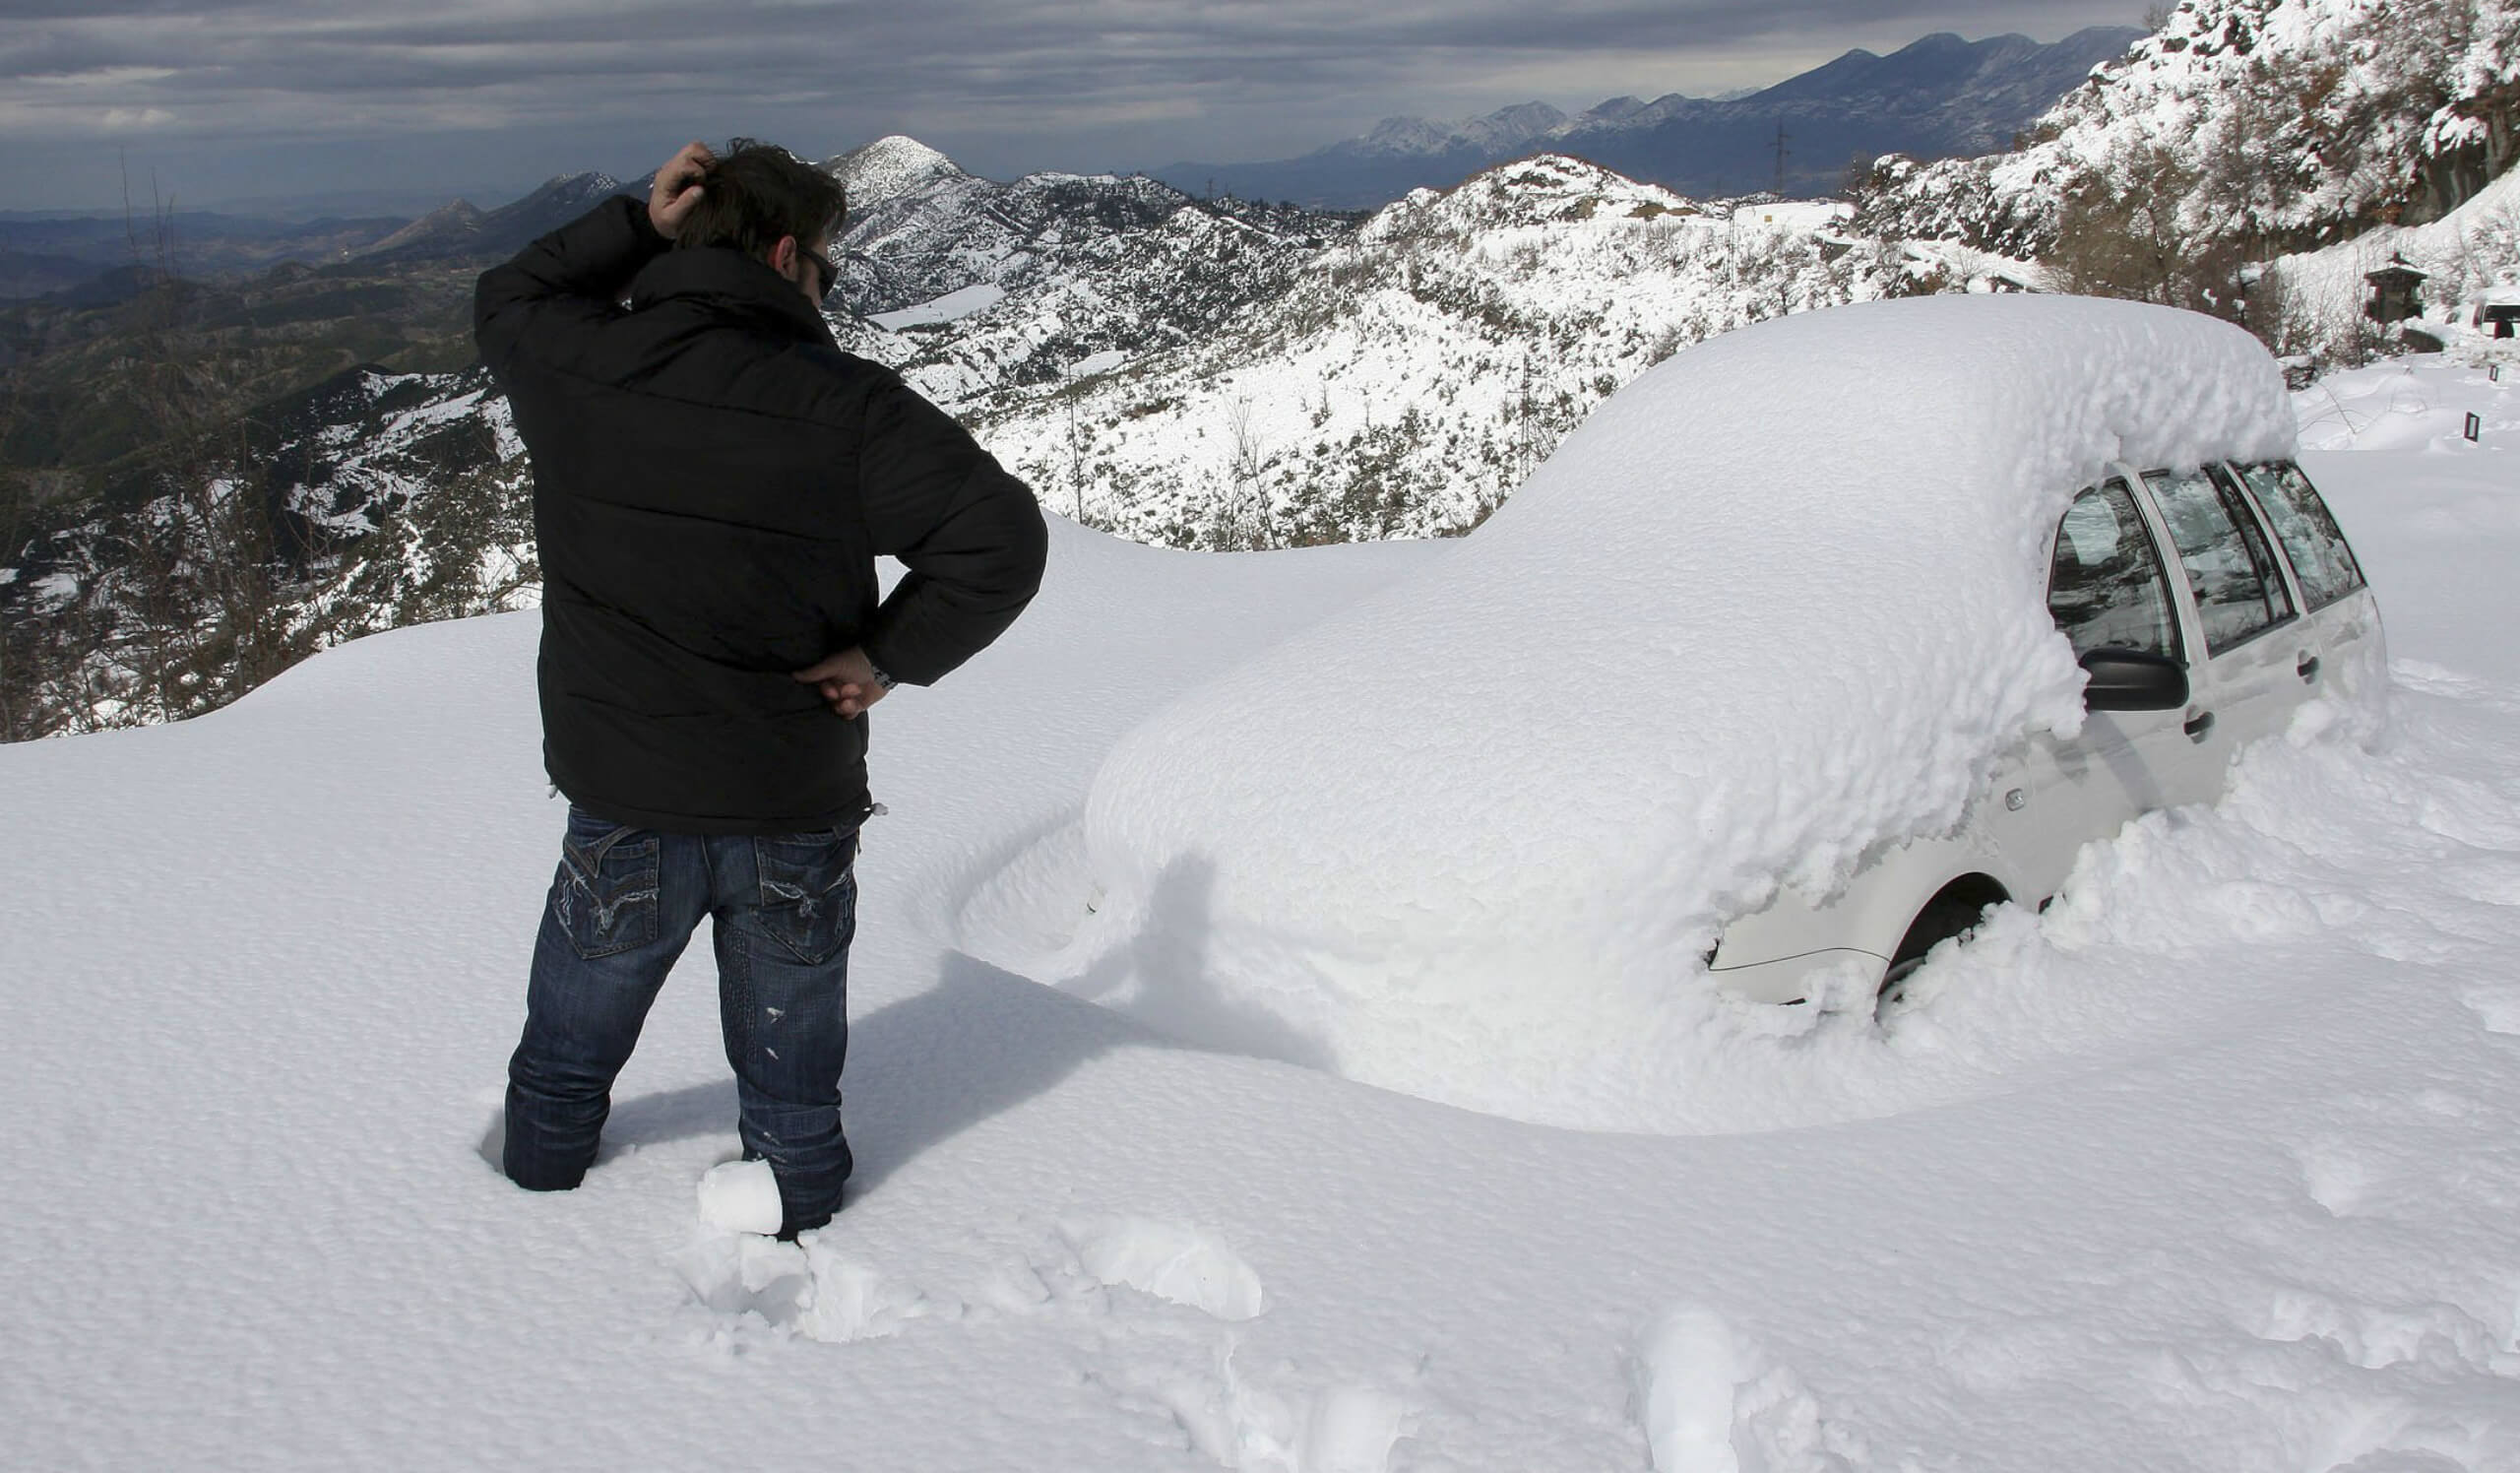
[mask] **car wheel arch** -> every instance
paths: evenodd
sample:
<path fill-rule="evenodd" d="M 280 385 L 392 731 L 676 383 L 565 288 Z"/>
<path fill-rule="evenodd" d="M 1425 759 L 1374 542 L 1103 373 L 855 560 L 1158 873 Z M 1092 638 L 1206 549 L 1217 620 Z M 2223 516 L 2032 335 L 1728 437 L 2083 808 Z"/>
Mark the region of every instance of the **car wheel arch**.
<path fill-rule="evenodd" d="M 1974 931 L 1990 908 L 2013 901 L 2011 890 L 1992 874 L 1973 870 L 1951 878 L 1919 907 L 1894 948 L 1876 993 L 1881 1001 L 1891 1001 L 1936 945 Z"/>

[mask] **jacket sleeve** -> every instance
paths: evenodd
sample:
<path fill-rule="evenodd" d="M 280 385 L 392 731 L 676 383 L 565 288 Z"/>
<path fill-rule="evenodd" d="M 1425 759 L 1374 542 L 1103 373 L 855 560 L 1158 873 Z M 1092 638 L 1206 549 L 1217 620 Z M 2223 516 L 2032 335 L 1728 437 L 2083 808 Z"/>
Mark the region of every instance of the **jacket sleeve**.
<path fill-rule="evenodd" d="M 930 684 L 983 649 L 1010 625 L 1039 589 L 1046 554 L 1047 532 L 1037 500 L 1025 483 L 1002 469 L 958 423 L 906 386 L 895 381 L 869 404 L 860 493 L 873 551 L 898 557 L 911 570 L 881 607 L 863 646 L 874 665 L 898 681 Z"/>
<path fill-rule="evenodd" d="M 566 369 L 590 351 L 597 330 L 623 314 L 618 300 L 638 271 L 669 246 L 649 220 L 645 202 L 615 195 L 566 226 L 536 239 L 511 260 L 480 275 L 476 288 L 475 338 L 483 362 L 504 381 L 522 360 Z"/>

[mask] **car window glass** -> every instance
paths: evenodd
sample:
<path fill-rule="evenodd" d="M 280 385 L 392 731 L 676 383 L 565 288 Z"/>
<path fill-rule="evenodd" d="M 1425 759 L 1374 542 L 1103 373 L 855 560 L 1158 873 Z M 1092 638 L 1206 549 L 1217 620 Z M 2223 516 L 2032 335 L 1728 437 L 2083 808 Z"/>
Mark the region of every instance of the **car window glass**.
<path fill-rule="evenodd" d="M 2048 606 L 2059 628 L 2069 637 L 2078 656 L 2100 648 L 2126 648 L 2180 658 L 2175 620 L 2162 560 L 2123 480 L 2112 480 L 2101 487 L 2084 490 L 2060 522 L 2051 568 Z"/>
<path fill-rule="evenodd" d="M 2289 461 L 2237 468 L 2265 511 L 2292 562 L 2306 600 L 2313 608 L 2322 607 L 2362 587 L 2365 582 L 2333 517 L 2305 476 Z"/>
<path fill-rule="evenodd" d="M 2162 513 L 2196 601 L 2209 654 L 2219 654 L 2292 615 L 2290 597 L 2277 576 L 2252 516 L 2236 502 L 2235 493 L 2201 470 L 2191 474 L 2147 473 L 2145 480 Z"/>

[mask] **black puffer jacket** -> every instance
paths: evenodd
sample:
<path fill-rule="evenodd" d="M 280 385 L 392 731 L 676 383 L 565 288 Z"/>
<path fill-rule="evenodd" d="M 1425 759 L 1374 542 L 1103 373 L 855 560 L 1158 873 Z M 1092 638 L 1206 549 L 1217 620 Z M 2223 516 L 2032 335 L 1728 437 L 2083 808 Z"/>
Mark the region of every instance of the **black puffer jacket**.
<path fill-rule="evenodd" d="M 532 462 L 545 610 L 538 675 L 548 775 L 576 804 L 614 821 L 685 833 L 778 833 L 854 824 L 866 809 L 866 718 L 843 720 L 791 672 L 855 644 L 896 680 L 924 685 L 952 671 L 1006 629 L 1039 587 L 1046 536 L 1036 498 L 953 422 L 884 368 L 840 352 L 804 295 L 764 263 L 731 249 L 670 250 L 635 199 L 612 199 L 479 278 L 475 327 L 482 356 L 506 391 Z M 896 555 L 911 572 L 879 606 L 874 557 Z"/>

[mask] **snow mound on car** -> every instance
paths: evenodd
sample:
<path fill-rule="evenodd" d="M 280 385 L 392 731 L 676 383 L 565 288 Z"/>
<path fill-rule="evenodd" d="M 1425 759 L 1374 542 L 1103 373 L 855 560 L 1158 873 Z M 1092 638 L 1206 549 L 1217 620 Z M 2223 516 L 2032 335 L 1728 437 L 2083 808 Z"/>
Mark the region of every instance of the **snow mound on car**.
<path fill-rule="evenodd" d="M 1717 1008 L 1700 960 L 1724 920 L 1760 906 L 1781 881 L 1825 894 L 1879 843 L 1952 827 L 1995 754 L 2033 729 L 2077 727 L 2081 673 L 2045 612 L 2046 538 L 2073 493 L 2114 459 L 2156 466 L 2290 453 L 2295 427 L 2278 368 L 2246 333 L 2197 315 L 2121 302 L 2028 296 L 1917 299 L 1857 305 L 1776 321 L 1688 350 L 1610 399 L 1485 525 L 1419 574 L 1326 619 L 1163 710 L 1118 743 L 1095 779 L 1081 826 L 1096 909 L 1068 949 L 1074 986 L 1176 1035 L 1299 1060 L 1408 1092 L 1536 1119 L 1589 1120 L 1587 1079 L 1670 1061 L 1672 1038 Z"/>

